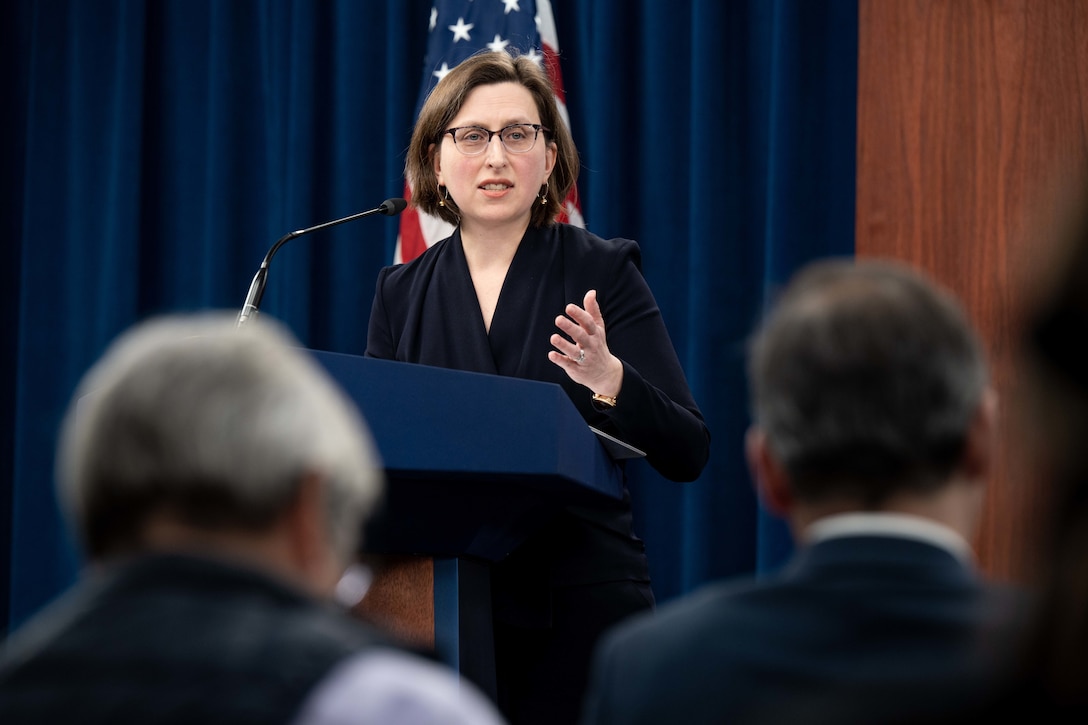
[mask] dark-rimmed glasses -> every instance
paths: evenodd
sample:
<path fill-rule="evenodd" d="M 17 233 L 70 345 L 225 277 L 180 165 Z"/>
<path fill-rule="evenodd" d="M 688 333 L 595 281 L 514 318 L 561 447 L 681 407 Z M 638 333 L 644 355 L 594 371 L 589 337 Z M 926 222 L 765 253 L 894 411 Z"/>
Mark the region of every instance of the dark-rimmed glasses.
<path fill-rule="evenodd" d="M 540 131 L 551 131 L 540 124 L 513 124 L 496 131 L 492 131 L 478 126 L 467 126 L 448 129 L 443 133 L 451 135 L 457 148 L 463 155 L 474 156 L 483 153 L 487 148 L 492 138 L 497 134 L 506 151 L 520 155 L 533 149 Z"/>

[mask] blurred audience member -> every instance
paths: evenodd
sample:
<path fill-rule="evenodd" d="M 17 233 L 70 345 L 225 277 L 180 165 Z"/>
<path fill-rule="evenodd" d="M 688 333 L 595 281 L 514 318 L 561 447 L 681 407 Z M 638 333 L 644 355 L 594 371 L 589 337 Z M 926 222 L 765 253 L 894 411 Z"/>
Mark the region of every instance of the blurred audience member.
<path fill-rule="evenodd" d="M 382 486 L 378 463 L 359 413 L 285 331 L 267 319 L 236 330 L 232 317 L 197 316 L 162 319 L 142 324 L 119 339 L 83 380 L 64 420 L 58 458 L 59 497 L 92 562 L 80 583 L 9 638 L 0 656 L 0 723 L 496 723 L 492 706 L 444 668 L 399 650 L 374 631 L 330 605 L 331 593 L 357 549 L 359 532 Z"/>
<path fill-rule="evenodd" d="M 1021 362 L 1026 394 L 1020 439 L 1027 443 L 1032 478 L 1023 484 L 1043 494 L 1044 523 L 1036 550 L 1032 552 L 1039 598 L 1023 637 L 1010 664 L 1007 678 L 997 683 L 986 706 L 961 722 L 1000 717 L 1026 718 L 1038 722 L 1088 722 L 1088 442 L 1088 193 L 1081 193 L 1066 220 L 1073 222 L 1054 236 L 1059 245 L 1035 285 Z M 1047 248 L 1046 241 L 1032 250 Z M 1071 187 L 1087 189 L 1082 182 Z"/>
<path fill-rule="evenodd" d="M 585 723 L 687 723 L 827 721 L 848 700 L 853 721 L 876 722 L 891 711 L 900 716 L 941 712 L 968 688 L 929 689 L 928 684 L 949 682 L 976 672 L 987 655 L 983 648 L 999 639 L 1014 598 L 984 584 L 975 568 L 970 545 L 994 452 L 996 404 L 981 346 L 957 300 L 921 275 L 903 266 L 876 262 L 824 261 L 805 268 L 790 283 L 753 341 L 749 367 L 754 422 L 746 441 L 748 459 L 765 505 L 788 520 L 799 547 L 795 559 L 780 573 L 758 581 L 719 583 L 615 627 L 597 650 Z M 935 695 L 922 702 L 911 695 L 916 687 Z"/>

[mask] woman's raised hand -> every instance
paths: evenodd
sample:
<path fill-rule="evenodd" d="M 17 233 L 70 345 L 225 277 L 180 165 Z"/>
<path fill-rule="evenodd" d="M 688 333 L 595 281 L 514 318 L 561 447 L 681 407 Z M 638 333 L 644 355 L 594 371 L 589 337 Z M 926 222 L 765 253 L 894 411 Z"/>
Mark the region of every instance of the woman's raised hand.
<path fill-rule="evenodd" d="M 573 303 L 566 305 L 565 314 L 557 317 L 555 323 L 558 329 L 567 336 L 553 334 L 549 340 L 556 350 L 549 352 L 549 359 L 564 370 L 572 380 L 588 388 L 594 393 L 616 398 L 622 385 L 623 369 L 621 361 L 610 353 L 606 340 L 605 327 L 595 290 L 588 290 L 583 301 L 583 308 Z"/>

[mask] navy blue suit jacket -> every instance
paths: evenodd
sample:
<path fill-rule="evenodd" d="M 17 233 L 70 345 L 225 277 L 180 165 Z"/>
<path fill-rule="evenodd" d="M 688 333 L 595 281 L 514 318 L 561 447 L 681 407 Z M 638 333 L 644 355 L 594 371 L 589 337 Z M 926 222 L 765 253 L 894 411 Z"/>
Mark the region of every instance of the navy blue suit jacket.
<path fill-rule="evenodd" d="M 1009 598 L 984 586 L 974 571 L 945 550 L 917 540 L 879 536 L 854 536 L 830 539 L 801 550 L 792 563 L 779 574 L 762 581 L 714 584 L 658 610 L 657 614 L 630 619 L 607 634 L 597 650 L 585 716 L 586 724 L 623 723 L 832 722 L 837 711 L 856 721 L 866 721 L 865 709 L 841 700 L 879 692 L 883 698 L 907 697 L 914 691 L 937 692 L 929 687 L 976 676 L 989 630 L 1000 632 L 1009 610 Z M 899 714 L 917 703 L 881 701 L 880 711 Z"/>

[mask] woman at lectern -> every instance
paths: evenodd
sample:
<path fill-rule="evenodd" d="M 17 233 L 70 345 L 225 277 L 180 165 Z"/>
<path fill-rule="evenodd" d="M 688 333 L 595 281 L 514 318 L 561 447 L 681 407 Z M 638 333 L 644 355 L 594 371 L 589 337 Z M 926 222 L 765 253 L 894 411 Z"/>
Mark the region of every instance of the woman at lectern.
<path fill-rule="evenodd" d="M 545 72 L 532 59 L 490 51 L 470 57 L 439 81 L 421 110 L 408 151 L 406 170 L 414 207 L 457 225 L 455 231 L 413 261 L 381 270 L 369 324 L 366 356 L 558 383 L 588 423 L 646 452 L 648 462 L 667 479 L 690 482 L 699 476 L 709 455 L 709 433 L 689 388 L 656 302 L 641 273 L 639 245 L 628 239 L 607 240 L 555 220 L 578 175 L 579 158 Z M 604 628 L 630 614 L 654 606 L 643 542 L 633 534 L 630 499 L 625 487 L 624 499 L 607 508 L 569 508 L 491 571 L 499 705 L 511 722 L 575 722 L 578 717 L 593 645 Z M 511 415 L 533 415 L 512 403 Z"/>

